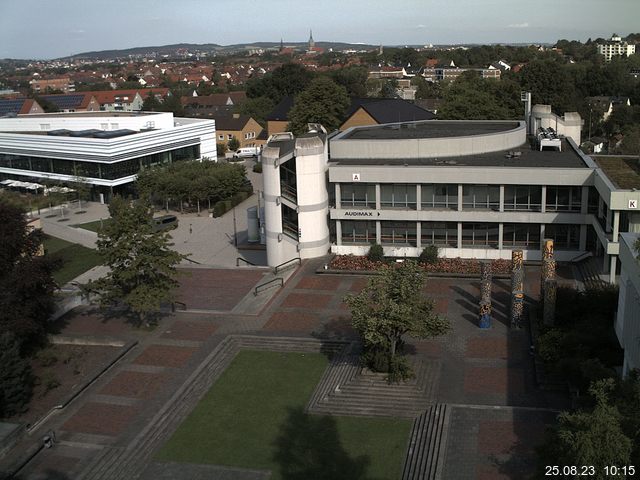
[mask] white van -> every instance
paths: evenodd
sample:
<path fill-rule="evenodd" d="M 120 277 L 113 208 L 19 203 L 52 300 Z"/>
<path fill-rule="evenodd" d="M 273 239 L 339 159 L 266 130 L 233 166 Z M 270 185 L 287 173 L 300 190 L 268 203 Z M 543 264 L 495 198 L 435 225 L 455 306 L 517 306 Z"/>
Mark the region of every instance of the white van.
<path fill-rule="evenodd" d="M 261 152 L 261 151 L 260 147 L 246 147 L 238 149 L 233 155 L 233 158 L 242 158 L 257 157 Z"/>

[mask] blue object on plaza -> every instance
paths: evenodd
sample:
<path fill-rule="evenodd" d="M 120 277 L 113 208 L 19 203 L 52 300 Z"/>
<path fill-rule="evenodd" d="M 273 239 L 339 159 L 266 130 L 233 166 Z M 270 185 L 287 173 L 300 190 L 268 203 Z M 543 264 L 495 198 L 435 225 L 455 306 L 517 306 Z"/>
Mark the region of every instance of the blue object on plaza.
<path fill-rule="evenodd" d="M 491 328 L 491 318 L 489 314 L 482 314 L 480 318 L 480 322 L 479 327 L 483 329 L 486 329 Z"/>

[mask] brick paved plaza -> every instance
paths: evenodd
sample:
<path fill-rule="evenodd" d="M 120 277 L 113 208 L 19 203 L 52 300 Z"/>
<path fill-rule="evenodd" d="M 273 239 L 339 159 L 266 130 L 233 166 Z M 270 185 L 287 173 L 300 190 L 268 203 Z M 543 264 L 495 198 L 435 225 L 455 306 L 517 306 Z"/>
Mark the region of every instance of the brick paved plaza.
<path fill-rule="evenodd" d="M 325 262 L 321 260 L 306 262 L 290 276 L 284 288 L 266 293 L 274 296 L 257 316 L 230 313 L 264 277 L 266 271 L 245 268 L 234 270 L 190 269 L 191 275 L 182 277 L 179 298 L 198 313 L 176 311 L 161 318 L 158 327 L 150 331 L 136 330 L 124 318 L 100 319 L 99 314 L 82 310 L 66 319 L 60 328 L 61 334 L 136 338 L 140 343 L 67 408 L 51 418 L 45 427 L 56 430 L 59 442 L 53 449 L 44 451 L 25 469 L 26 476 L 57 469 L 69 478 L 111 478 L 108 473 L 79 476 L 89 463 L 125 450 L 145 438 L 142 434 L 162 409 L 173 402 L 172 397 L 183 387 L 227 336 L 234 333 L 273 336 L 356 340 L 355 332 L 350 328 L 350 316 L 342 300 L 346 294 L 358 292 L 366 285 L 367 278 L 362 276 L 316 274 L 315 270 Z M 533 471 L 533 446 L 540 440 L 545 424 L 554 420 L 553 410 L 565 407 L 564 400 L 542 392 L 536 388 L 527 330 L 511 331 L 508 326 L 507 313 L 509 280 L 494 281 L 493 294 L 496 310 L 492 329 L 478 329 L 476 318 L 479 290 L 478 280 L 471 279 L 430 278 L 424 292 L 434 300 L 436 310 L 450 318 L 453 329 L 446 337 L 408 341 L 408 351 L 425 362 L 437 362 L 438 372 L 429 388 L 435 402 L 451 405 L 444 461 L 444 478 L 515 479 Z M 527 271 L 526 294 L 533 299 L 537 296 L 537 271 Z M 219 478 L 256 479 L 256 473 L 225 472 Z M 137 461 L 158 472 L 158 464 L 151 465 L 152 450 Z"/>

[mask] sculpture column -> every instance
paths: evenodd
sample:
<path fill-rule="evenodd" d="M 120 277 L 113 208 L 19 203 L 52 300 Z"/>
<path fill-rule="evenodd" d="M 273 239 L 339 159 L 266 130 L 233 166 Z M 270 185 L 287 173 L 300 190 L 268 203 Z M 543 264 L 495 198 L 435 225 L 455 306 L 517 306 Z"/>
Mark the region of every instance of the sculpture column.
<path fill-rule="evenodd" d="M 523 250 L 512 250 L 511 293 L 511 301 L 510 322 L 511 328 L 520 328 L 522 322 L 524 310 L 524 279 L 523 256 Z"/>

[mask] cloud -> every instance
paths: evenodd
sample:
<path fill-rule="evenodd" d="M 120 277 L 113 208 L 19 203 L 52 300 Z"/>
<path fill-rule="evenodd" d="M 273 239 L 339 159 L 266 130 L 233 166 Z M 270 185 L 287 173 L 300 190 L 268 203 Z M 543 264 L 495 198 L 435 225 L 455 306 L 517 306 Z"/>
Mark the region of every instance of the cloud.
<path fill-rule="evenodd" d="M 74 34 L 81 35 L 85 33 L 85 30 L 81 29 L 77 30 L 72 30 L 71 33 Z"/>
<path fill-rule="evenodd" d="M 527 22 L 523 22 L 525 23 L 516 24 L 512 24 L 508 25 L 508 28 L 527 28 L 529 27 L 529 23 Z"/>
<path fill-rule="evenodd" d="M 423 29 L 427 28 L 426 25 L 422 24 L 420 24 L 415 27 L 415 28 L 419 29 Z"/>

